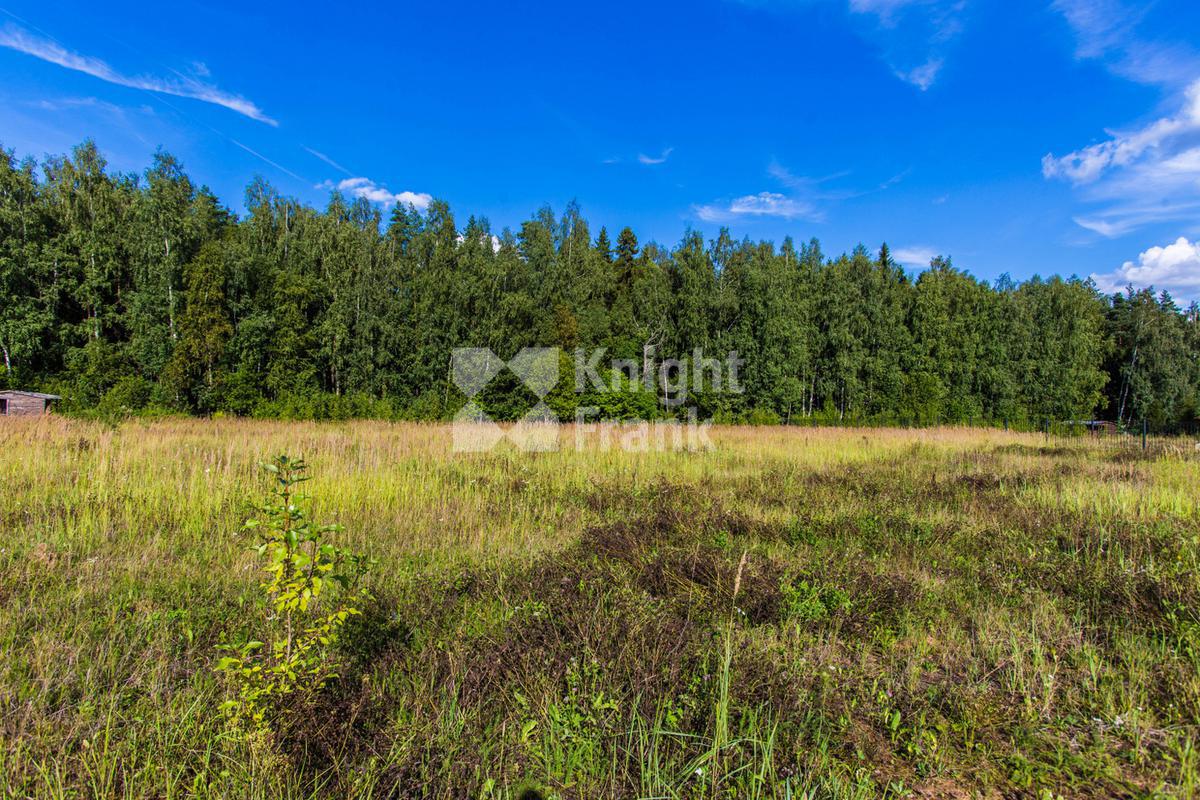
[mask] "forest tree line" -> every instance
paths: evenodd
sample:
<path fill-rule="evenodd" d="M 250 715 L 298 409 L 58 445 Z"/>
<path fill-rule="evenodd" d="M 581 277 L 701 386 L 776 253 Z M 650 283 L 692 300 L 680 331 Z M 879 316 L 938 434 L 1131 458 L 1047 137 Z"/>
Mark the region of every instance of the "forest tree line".
<path fill-rule="evenodd" d="M 941 257 L 915 276 L 900 268 L 885 247 L 829 257 L 816 242 L 736 240 L 724 229 L 711 242 L 689 230 L 673 248 L 640 242 L 632 230 L 593 230 L 573 203 L 559 216 L 546 207 L 514 231 L 493 232 L 485 219 L 456 220 L 446 203 L 381 209 L 333 192 L 324 211 L 282 196 L 259 178 L 248 187 L 241 219 L 188 177 L 177 160 L 160 151 L 144 174 L 113 174 L 91 141 L 67 155 L 36 163 L 0 149 L 0 386 L 61 393 L 65 410 L 128 413 L 149 409 L 262 416 L 446 419 L 463 405 L 448 371 L 453 347 L 489 347 L 506 359 L 525 346 L 605 348 L 610 358 L 689 360 L 696 351 L 719 358 L 735 350 L 743 360 L 740 393 L 696 387 L 688 401 L 703 418 L 758 422 L 927 423 L 969 421 L 1037 425 L 1043 420 L 1111 419 L 1163 428 L 1196 422 L 1200 389 L 1198 309 L 1147 289 L 1109 296 L 1079 278 L 980 281 Z M 675 414 L 633 382 L 619 397 L 583 398 L 556 392 L 560 414 L 583 402 L 598 402 L 609 417 Z M 510 374 L 486 393 L 493 414 L 512 418 L 531 401 Z"/>

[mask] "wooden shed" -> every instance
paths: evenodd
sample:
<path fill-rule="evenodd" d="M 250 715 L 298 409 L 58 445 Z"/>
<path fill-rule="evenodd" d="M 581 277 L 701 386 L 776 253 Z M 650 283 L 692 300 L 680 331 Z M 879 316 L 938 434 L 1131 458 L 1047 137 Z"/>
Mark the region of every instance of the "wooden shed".
<path fill-rule="evenodd" d="M 49 412 L 53 402 L 59 400 L 60 396 L 34 392 L 11 390 L 0 390 L 0 416 L 42 415 Z"/>

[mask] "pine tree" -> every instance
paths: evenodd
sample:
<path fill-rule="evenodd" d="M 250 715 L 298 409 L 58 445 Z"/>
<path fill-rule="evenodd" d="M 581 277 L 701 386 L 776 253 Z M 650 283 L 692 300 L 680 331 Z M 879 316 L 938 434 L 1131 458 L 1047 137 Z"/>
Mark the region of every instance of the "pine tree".
<path fill-rule="evenodd" d="M 595 250 L 602 260 L 610 263 L 612 259 L 612 250 L 606 227 L 601 227 L 595 243 Z"/>

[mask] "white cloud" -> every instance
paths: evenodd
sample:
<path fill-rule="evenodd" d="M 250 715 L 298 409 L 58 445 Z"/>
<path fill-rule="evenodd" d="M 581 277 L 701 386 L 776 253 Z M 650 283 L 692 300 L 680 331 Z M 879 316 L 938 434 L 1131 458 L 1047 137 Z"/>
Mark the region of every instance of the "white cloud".
<path fill-rule="evenodd" d="M 966 0 L 849 0 L 849 11 L 861 16 L 874 17 L 875 25 L 864 32 L 865 37 L 880 47 L 882 57 L 897 78 L 923 91 L 928 91 L 936 82 L 945 63 L 944 51 L 962 30 Z"/>
<path fill-rule="evenodd" d="M 1076 217 L 1076 222 L 1087 229 L 1108 237 L 1119 236 L 1150 223 L 1181 219 L 1194 214 L 1200 202 L 1200 79 L 1183 91 L 1179 112 L 1126 132 L 1109 131 L 1109 139 L 1062 156 L 1046 155 L 1042 162 L 1043 175 L 1048 179 L 1062 179 L 1083 190 L 1083 199 L 1101 206 L 1098 210 Z"/>
<path fill-rule="evenodd" d="M 410 191 L 404 191 L 397 193 L 392 193 L 384 187 L 364 177 L 354 177 L 341 180 L 335 185 L 331 180 L 318 184 L 316 188 L 336 189 L 357 198 L 364 198 L 370 202 L 381 204 L 386 207 L 398 204 L 411 205 L 420 210 L 426 209 L 433 200 L 432 196 L 426 193 L 417 193 Z"/>
<path fill-rule="evenodd" d="M 1180 86 L 1191 82 L 1200 72 L 1200 57 L 1195 50 L 1184 44 L 1144 39 L 1138 35 L 1137 30 L 1146 9 L 1131 8 L 1118 0 L 1054 0 L 1052 7 L 1063 16 L 1076 37 L 1076 57 L 1082 60 L 1101 59 L 1111 72 L 1125 78 L 1147 84 Z"/>
<path fill-rule="evenodd" d="M 801 219 L 813 222 L 824 222 L 826 217 L 824 208 L 829 204 L 848 200 L 876 192 L 885 191 L 908 175 L 906 171 L 892 177 L 872 189 L 864 190 L 829 187 L 830 183 L 849 176 L 849 172 L 841 172 L 821 177 L 813 177 L 795 174 L 777 161 L 772 161 L 767 167 L 767 174 L 790 191 L 786 194 L 768 191 L 738 197 L 729 202 L 720 202 L 693 206 L 692 210 L 700 219 L 710 222 L 723 222 L 760 217 L 773 217 L 785 219 Z"/>
<path fill-rule="evenodd" d="M 896 13 L 903 8 L 917 4 L 921 0 L 849 0 L 849 8 L 856 13 L 870 13 L 875 14 L 885 20 L 893 19 Z"/>
<path fill-rule="evenodd" d="M 660 156 L 654 157 L 641 153 L 637 156 L 639 163 L 645 165 L 657 165 L 665 163 L 668 160 L 674 149 L 673 147 L 667 147 L 662 152 Z"/>
<path fill-rule="evenodd" d="M 932 57 L 922 65 L 909 70 L 894 69 L 895 75 L 902 80 L 915 86 L 923 91 L 927 91 L 934 83 L 944 63 L 943 59 L 939 57 Z"/>
<path fill-rule="evenodd" d="M 501 248 L 501 242 L 498 236 L 489 234 L 481 234 L 478 243 L 490 246 L 493 253 L 498 253 Z M 457 243 L 461 245 L 466 242 L 466 237 L 461 233 L 456 236 Z"/>
<path fill-rule="evenodd" d="M 1107 131 L 1107 139 L 1059 157 L 1050 153 L 1042 159 L 1044 177 L 1065 180 L 1079 189 L 1080 197 L 1094 208 L 1073 218 L 1078 225 L 1101 236 L 1116 238 L 1151 224 L 1193 219 L 1200 213 L 1200 55 L 1191 44 L 1144 38 L 1138 30 L 1150 4 L 1135 7 L 1118 0 L 1053 0 L 1052 8 L 1062 15 L 1076 37 L 1076 59 L 1097 61 L 1115 75 L 1140 83 L 1163 86 L 1179 111 L 1126 131 Z"/>
<path fill-rule="evenodd" d="M 194 77 L 163 78 L 152 76 L 131 76 L 120 73 L 102 60 L 70 51 L 54 41 L 34 35 L 20 26 L 10 23 L 0 29 L 0 47 L 6 47 L 71 70 L 77 71 L 116 85 L 202 101 L 224 107 L 255 120 L 274 126 L 279 124 L 269 117 L 253 102 L 239 95 L 226 92 L 211 84 Z"/>
<path fill-rule="evenodd" d="M 934 85 L 944 63 L 944 52 L 962 30 L 968 0 L 824 0 L 845 8 L 850 14 L 858 35 L 878 49 L 880 58 L 891 70 L 896 77 L 924 91 Z M 743 5 L 783 13 L 814 3 L 819 0 L 736 0 Z"/>
<path fill-rule="evenodd" d="M 813 212 L 810 204 L 792 199 L 778 193 L 768 192 L 760 192 L 759 194 L 745 196 L 735 199 L 730 206 L 730 211 L 737 215 L 752 215 L 775 216 L 790 218 L 805 216 Z"/>
<path fill-rule="evenodd" d="M 1073 221 L 1081 227 L 1107 238 L 1117 238 L 1133 232 L 1143 227 L 1157 223 L 1193 219 L 1200 216 L 1200 200 L 1191 202 L 1165 203 L 1142 205 L 1134 203 L 1119 203 L 1092 213 L 1074 216 Z"/>
<path fill-rule="evenodd" d="M 801 218 L 816 221 L 822 216 L 811 203 L 793 198 L 778 193 L 765 191 L 757 194 L 738 197 L 727 204 L 712 204 L 695 206 L 694 211 L 700 219 L 710 222 L 721 222 L 750 217 L 776 217 L 786 219 L 794 219 Z"/>
<path fill-rule="evenodd" d="M 921 246 L 911 246 L 898 248 L 891 250 L 891 258 L 903 266 L 921 269 L 929 267 L 931 261 L 940 254 L 936 248 Z"/>
<path fill-rule="evenodd" d="M 1200 132 L 1200 79 L 1186 90 L 1183 107 L 1177 115 L 1159 119 L 1148 125 L 1128 133 L 1110 132 L 1111 139 L 1059 157 L 1049 154 L 1043 158 L 1043 174 L 1048 178 L 1065 178 L 1077 184 L 1093 182 L 1109 169 L 1130 166 L 1146 155 L 1159 156 L 1159 160 L 1180 154 L 1172 153 L 1174 144 L 1191 139 L 1188 135 Z M 1194 170 L 1195 164 L 1186 159 L 1176 164 Z"/>
<path fill-rule="evenodd" d="M 498 236 L 484 233 L 480 235 L 477 241 L 481 244 L 487 245 L 491 247 L 493 253 L 498 253 L 501 248 L 501 243 Z M 465 234 L 459 233 L 456 237 L 456 241 L 460 246 L 467 241 Z"/>
<path fill-rule="evenodd" d="M 1101 290 L 1107 293 L 1119 292 L 1131 285 L 1137 288 L 1153 287 L 1159 290 L 1167 290 L 1177 296 L 1194 298 L 1200 296 L 1200 240 L 1194 243 L 1181 236 L 1177 241 L 1170 245 L 1152 247 L 1140 254 L 1137 262 L 1128 261 L 1112 273 L 1095 274 L 1091 276 Z"/>

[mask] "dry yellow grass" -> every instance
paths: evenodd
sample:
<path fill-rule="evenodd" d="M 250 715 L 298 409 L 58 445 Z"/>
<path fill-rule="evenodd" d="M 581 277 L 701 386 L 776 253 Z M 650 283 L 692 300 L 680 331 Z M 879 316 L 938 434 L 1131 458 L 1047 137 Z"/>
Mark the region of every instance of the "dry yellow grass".
<path fill-rule="evenodd" d="M 710 762 L 729 771 L 726 788 L 739 796 L 870 797 L 907 789 L 1105 796 L 1111 793 L 1185 795 L 1196 787 L 1200 629 L 1195 613 L 1200 466 L 1193 448 L 1165 442 L 1149 455 L 1084 439 L 1047 442 L 1041 435 L 962 429 L 715 428 L 710 450 L 630 453 L 565 427 L 558 452 L 455 454 L 446 426 L 373 422 L 321 423 L 172 419 L 113 427 L 50 416 L 0 420 L 0 643 L 9 657 L 0 670 L 0 796 L 382 795 L 423 783 L 432 797 L 509 796 L 525 775 L 560 797 L 694 795 L 682 769 L 712 747 L 710 630 L 724 630 L 730 609 L 726 579 L 746 572 L 723 715 L 729 738 Z M 380 560 L 372 581 L 387 611 L 382 627 L 404 645 L 355 668 L 373 716 L 369 732 L 343 733 L 341 754 L 269 771 L 245 759 L 210 709 L 223 690 L 209 670 L 215 641 L 240 634 L 253 607 L 259 567 L 237 530 L 263 487 L 257 463 L 284 452 L 310 462 L 316 519 L 344 524 L 341 541 Z M 545 649 L 540 661 L 524 662 L 524 642 Z M 693 650 L 661 650 L 681 636 Z"/>

